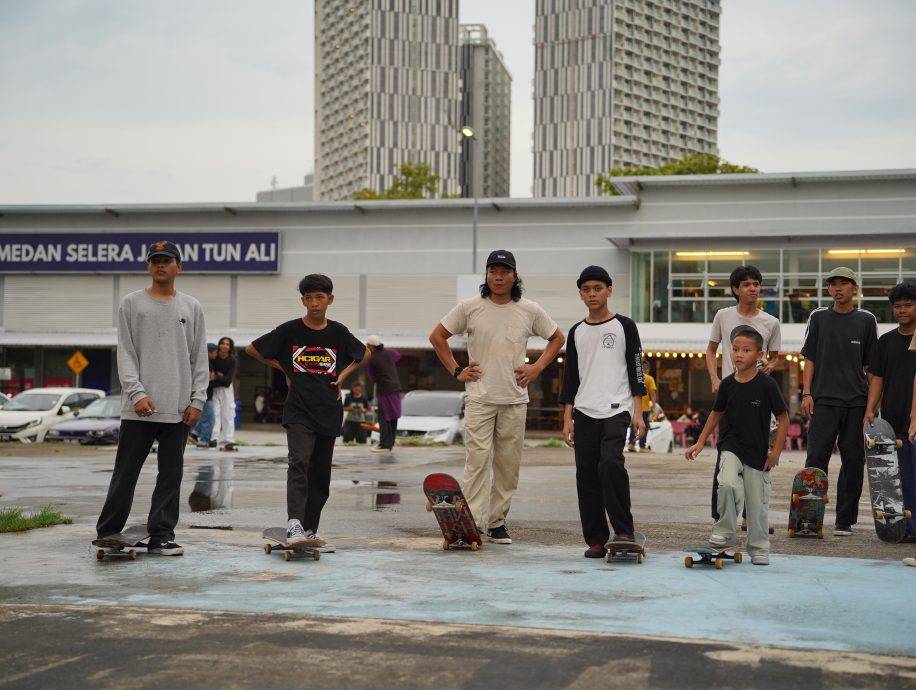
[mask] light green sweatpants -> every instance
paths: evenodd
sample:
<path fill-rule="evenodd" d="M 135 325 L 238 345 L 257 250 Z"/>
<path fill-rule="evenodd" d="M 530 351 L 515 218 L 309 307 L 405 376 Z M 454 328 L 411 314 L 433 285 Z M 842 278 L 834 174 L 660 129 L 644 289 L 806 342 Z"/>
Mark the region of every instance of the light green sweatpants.
<path fill-rule="evenodd" d="M 718 502 L 717 507 L 720 517 L 713 529 L 714 534 L 731 540 L 736 536 L 738 520 L 744 504 L 746 511 L 748 528 L 747 551 L 749 555 L 769 555 L 769 540 L 768 509 L 771 485 L 770 473 L 754 469 L 743 464 L 736 455 L 728 451 L 722 451 L 720 457 L 720 468 L 718 476 Z"/>

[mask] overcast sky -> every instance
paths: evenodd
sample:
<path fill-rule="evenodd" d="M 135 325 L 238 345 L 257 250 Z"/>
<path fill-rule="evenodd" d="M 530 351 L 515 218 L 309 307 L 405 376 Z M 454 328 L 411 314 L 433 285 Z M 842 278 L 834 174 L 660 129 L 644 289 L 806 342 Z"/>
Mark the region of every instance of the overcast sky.
<path fill-rule="evenodd" d="M 279 187 L 296 185 L 313 167 L 313 3 L 309 0 L 273 0 L 264 4 L 240 0 L 157 1 L 123 0 L 0 0 L 0 204 L 250 201 L 276 177 Z M 904 0 L 722 0 L 719 144 L 722 157 L 769 172 L 916 167 L 916 1 Z M 461 22 L 486 24 L 513 76 L 512 195 L 530 197 L 534 0 L 461 0 Z"/>

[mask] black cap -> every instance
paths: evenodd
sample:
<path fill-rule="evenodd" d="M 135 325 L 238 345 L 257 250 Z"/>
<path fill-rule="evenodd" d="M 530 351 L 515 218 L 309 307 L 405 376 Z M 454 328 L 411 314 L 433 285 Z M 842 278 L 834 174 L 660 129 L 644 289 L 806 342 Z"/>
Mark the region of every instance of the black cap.
<path fill-rule="evenodd" d="M 596 280 L 604 283 L 608 286 L 612 286 L 612 279 L 608 272 L 602 267 L 594 265 L 591 265 L 582 270 L 576 284 L 579 289 L 585 281 Z"/>
<path fill-rule="evenodd" d="M 181 263 L 181 257 L 179 249 L 174 243 L 166 241 L 153 242 L 149 247 L 146 259 L 148 263 L 153 256 L 168 256 L 174 258 L 177 262 Z"/>
<path fill-rule="evenodd" d="M 497 264 L 503 264 L 516 271 L 516 263 L 514 255 L 510 252 L 506 250 L 496 250 L 491 252 L 486 263 L 486 267 Z"/>
<path fill-rule="evenodd" d="M 208 352 L 213 352 L 218 350 L 218 345 L 215 343 L 211 342 L 207 343 L 207 348 Z"/>

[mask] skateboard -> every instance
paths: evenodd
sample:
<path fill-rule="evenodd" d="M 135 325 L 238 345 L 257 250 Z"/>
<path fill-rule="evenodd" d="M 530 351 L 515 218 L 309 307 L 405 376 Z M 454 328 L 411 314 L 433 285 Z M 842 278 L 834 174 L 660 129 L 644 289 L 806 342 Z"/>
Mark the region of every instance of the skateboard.
<path fill-rule="evenodd" d="M 134 525 L 117 534 L 93 540 L 92 545 L 99 547 L 96 551 L 96 559 L 101 560 L 107 557 L 126 557 L 130 560 L 135 560 L 137 556 L 137 548 L 146 548 L 147 544 L 143 543 L 149 536 L 146 525 Z"/>
<path fill-rule="evenodd" d="M 643 563 L 646 555 L 645 545 L 646 543 L 646 535 L 639 532 L 634 532 L 634 542 L 626 541 L 618 541 L 612 540 L 607 542 L 605 546 L 607 553 L 605 557 L 607 563 L 618 557 L 629 560 L 631 556 L 635 556 L 635 560 L 639 564 Z"/>
<path fill-rule="evenodd" d="M 262 533 L 262 538 L 269 541 L 263 546 L 264 552 L 268 555 L 275 551 L 282 551 L 284 560 L 289 561 L 293 559 L 297 559 L 310 558 L 316 561 L 320 559 L 319 547 L 306 546 L 299 544 L 290 544 L 286 541 L 287 537 L 287 529 L 283 527 L 266 528 Z"/>
<path fill-rule="evenodd" d="M 828 500 L 828 484 L 826 472 L 817 468 L 804 468 L 797 473 L 793 481 L 789 512 L 788 535 L 791 539 L 797 536 L 815 536 L 819 539 L 824 539 L 824 523 L 825 507 Z"/>
<path fill-rule="evenodd" d="M 716 569 L 723 569 L 725 560 L 732 560 L 737 564 L 742 563 L 742 554 L 737 548 L 741 544 L 738 542 L 733 542 L 720 547 L 708 546 L 684 548 L 683 552 L 699 554 L 699 559 L 688 555 L 684 560 L 685 567 L 692 568 L 694 564 L 714 565 Z M 733 550 L 733 553 L 726 553 Z"/>
<path fill-rule="evenodd" d="M 906 519 L 910 517 L 910 511 L 904 510 L 896 448 L 902 445 L 888 422 L 882 419 L 875 419 L 874 424 L 863 423 L 863 431 L 865 439 L 868 480 L 872 503 L 872 514 L 877 535 L 883 542 L 901 542 L 906 535 Z"/>
<path fill-rule="evenodd" d="M 452 476 L 440 473 L 427 475 L 423 484 L 423 489 L 427 499 L 426 509 L 434 514 L 440 526 L 444 538 L 442 549 L 447 550 L 453 547 L 466 548 L 476 551 L 482 542 L 470 509 L 458 483 Z"/>

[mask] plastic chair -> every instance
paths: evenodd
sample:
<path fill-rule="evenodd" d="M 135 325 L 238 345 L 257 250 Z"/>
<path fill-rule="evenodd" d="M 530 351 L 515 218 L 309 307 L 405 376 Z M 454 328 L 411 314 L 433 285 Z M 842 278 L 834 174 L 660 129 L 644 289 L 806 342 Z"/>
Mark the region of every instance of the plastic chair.
<path fill-rule="evenodd" d="M 786 450 L 792 450 L 794 445 L 797 450 L 802 450 L 802 429 L 800 424 L 794 423 L 790 423 L 787 431 L 786 442 Z"/>
<path fill-rule="evenodd" d="M 686 431 L 689 422 L 681 421 L 671 421 L 672 432 L 675 443 L 682 447 L 687 448 Z"/>

